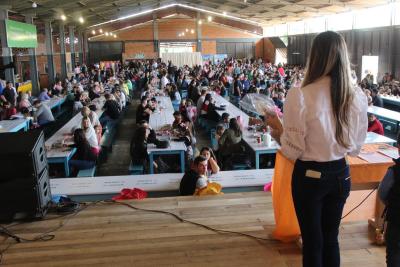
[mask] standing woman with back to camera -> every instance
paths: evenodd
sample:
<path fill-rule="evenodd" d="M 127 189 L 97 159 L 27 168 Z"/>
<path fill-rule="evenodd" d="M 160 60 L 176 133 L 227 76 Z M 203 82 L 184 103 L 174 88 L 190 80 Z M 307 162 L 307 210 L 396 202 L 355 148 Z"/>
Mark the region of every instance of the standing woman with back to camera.
<path fill-rule="evenodd" d="M 364 93 L 358 88 L 353 86 L 346 44 L 342 36 L 337 33 L 329 31 L 320 34 L 314 39 L 307 65 L 305 77 L 300 88 L 294 88 L 290 89 L 284 105 L 283 125 L 277 116 L 266 114 L 266 123 L 273 129 L 272 136 L 280 143 L 283 154 L 290 159 L 295 160 L 295 164 L 292 176 L 292 194 L 303 242 L 303 266 L 308 267 L 340 267 L 340 254 L 338 240 L 338 231 L 341 219 L 343 208 L 350 191 L 351 183 L 349 167 L 345 159 L 346 155 L 357 156 L 366 137 L 368 123 L 367 118 L 367 99 Z"/>

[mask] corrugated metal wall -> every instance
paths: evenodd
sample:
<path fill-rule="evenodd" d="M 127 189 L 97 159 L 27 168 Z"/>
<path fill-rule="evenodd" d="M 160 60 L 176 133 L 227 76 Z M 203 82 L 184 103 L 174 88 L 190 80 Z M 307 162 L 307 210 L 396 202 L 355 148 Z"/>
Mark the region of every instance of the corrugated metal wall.
<path fill-rule="evenodd" d="M 88 43 L 89 47 L 89 63 L 94 64 L 92 63 L 97 63 L 101 61 L 111 61 L 122 60 L 123 46 L 123 42 L 117 41 L 113 42 L 90 42 Z"/>
<path fill-rule="evenodd" d="M 255 43 L 253 42 L 223 42 L 217 41 L 216 45 L 217 49 L 217 54 L 227 54 L 229 58 L 230 57 L 239 58 L 239 59 L 248 58 L 250 59 L 255 57 Z"/>
<path fill-rule="evenodd" d="M 360 75 L 363 55 L 379 56 L 379 64 L 378 77 L 380 77 L 386 72 L 393 73 L 396 77 L 400 77 L 400 54 L 399 50 L 400 34 L 400 29 L 392 27 L 385 27 L 383 28 L 379 28 L 364 30 L 354 30 L 341 32 L 346 41 L 351 62 L 358 76 Z M 305 65 L 307 60 L 313 39 L 317 34 L 305 34 L 301 35 L 289 36 L 288 43 L 288 64 L 296 64 Z"/>

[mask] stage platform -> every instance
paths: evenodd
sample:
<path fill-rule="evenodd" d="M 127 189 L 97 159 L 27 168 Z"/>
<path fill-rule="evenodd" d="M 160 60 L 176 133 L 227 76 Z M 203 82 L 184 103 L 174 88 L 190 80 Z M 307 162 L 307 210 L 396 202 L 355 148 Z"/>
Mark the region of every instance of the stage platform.
<path fill-rule="evenodd" d="M 195 225 L 181 222 L 169 215 L 133 210 L 125 206 L 106 203 L 98 203 L 87 208 L 75 215 L 16 225 L 8 228 L 16 234 L 28 238 L 33 238 L 39 234 L 59 226 L 62 221 L 65 225 L 56 232 L 54 240 L 29 243 L 21 243 L 17 244 L 0 236 L 0 249 L 7 247 L 10 243 L 14 244 L 3 255 L 1 266 L 82 266 L 86 265 L 101 266 L 249 266 L 301 267 L 301 251 L 295 243 L 282 243 L 278 241 L 258 241 L 247 237 L 231 234 L 219 234 Z M 156 209 L 172 212 L 186 219 L 220 229 L 242 232 L 263 238 L 270 238 L 274 227 L 274 219 L 271 194 L 263 192 L 247 192 L 245 193 L 234 193 L 217 196 L 152 198 L 139 201 L 128 201 L 132 205 L 147 209 Z M 385 266 L 385 248 L 373 245 L 372 240 L 374 233 L 373 229 L 369 229 L 367 221 L 344 223 L 341 227 L 340 237 L 342 257 L 342 266 L 353 266 L 374 267 Z"/>

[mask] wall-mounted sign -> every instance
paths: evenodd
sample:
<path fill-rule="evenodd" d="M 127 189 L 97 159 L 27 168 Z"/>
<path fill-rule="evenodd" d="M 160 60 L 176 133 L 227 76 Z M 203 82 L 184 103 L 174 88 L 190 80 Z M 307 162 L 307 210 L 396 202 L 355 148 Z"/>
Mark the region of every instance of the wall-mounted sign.
<path fill-rule="evenodd" d="M 133 58 L 136 59 L 145 59 L 145 57 L 144 53 L 138 53 L 136 54 L 135 54 Z"/>
<path fill-rule="evenodd" d="M 37 30 L 35 25 L 24 23 L 19 22 L 11 20 L 5 20 L 7 37 L 7 41 L 8 47 L 17 48 L 36 48 L 38 44 L 37 43 Z"/>

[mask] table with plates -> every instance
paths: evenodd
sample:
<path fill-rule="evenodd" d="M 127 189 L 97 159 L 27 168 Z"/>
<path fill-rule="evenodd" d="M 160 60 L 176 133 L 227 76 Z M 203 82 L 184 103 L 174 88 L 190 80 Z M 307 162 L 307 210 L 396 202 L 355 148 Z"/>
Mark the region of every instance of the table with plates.
<path fill-rule="evenodd" d="M 69 169 L 69 162 L 75 153 L 77 148 L 69 148 L 63 147 L 63 141 L 66 135 L 71 135 L 74 129 L 79 128 L 83 117 L 81 113 L 78 113 L 69 121 L 46 141 L 45 144 L 47 151 L 47 158 L 49 164 L 60 164 L 60 163 L 64 165 L 65 176 L 69 177 L 70 174 Z M 91 102 L 100 106 L 103 106 L 106 98 L 102 97 Z M 99 119 L 103 112 L 103 109 L 98 109 L 96 112 L 99 117 Z"/>
<path fill-rule="evenodd" d="M 156 111 L 151 114 L 149 120 L 149 124 L 151 128 L 155 130 L 159 130 L 160 129 L 166 125 L 172 125 L 174 119 L 173 115 L 174 111 L 171 100 L 169 97 L 161 96 L 157 96 L 156 98 L 158 103 Z"/>

